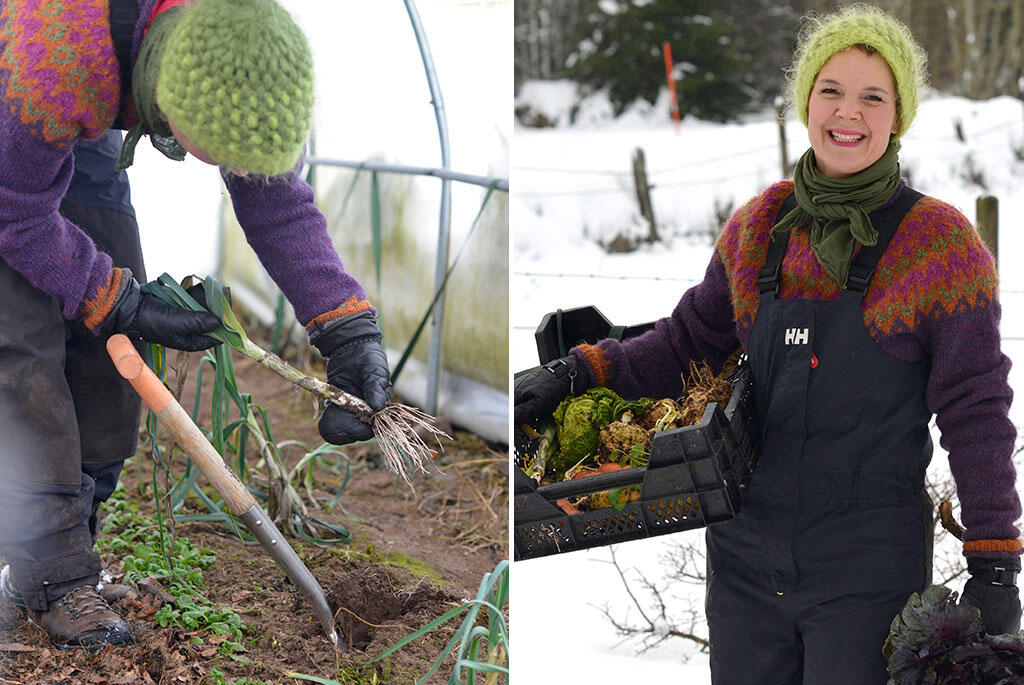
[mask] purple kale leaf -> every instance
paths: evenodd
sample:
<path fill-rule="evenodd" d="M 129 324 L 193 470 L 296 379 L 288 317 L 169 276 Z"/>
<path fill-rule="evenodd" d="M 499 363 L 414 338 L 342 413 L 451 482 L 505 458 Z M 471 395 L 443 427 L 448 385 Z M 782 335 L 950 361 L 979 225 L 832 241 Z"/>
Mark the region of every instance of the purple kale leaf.
<path fill-rule="evenodd" d="M 889 661 L 890 685 L 1007 685 L 1024 683 L 1024 633 L 1017 636 L 984 636 L 980 612 L 968 603 L 957 603 L 957 594 L 942 586 L 932 586 L 919 595 L 915 593 L 892 622 L 890 633 L 882 652 Z"/>
<path fill-rule="evenodd" d="M 939 683 L 935 669 L 944 655 L 953 648 L 969 643 L 979 636 L 983 628 L 979 611 L 972 607 L 957 605 L 957 594 L 944 587 L 933 585 L 920 594 L 914 593 L 891 624 L 889 636 L 883 648 L 883 654 L 889 661 L 890 680 L 897 685 L 911 685 L 919 683 Z"/>

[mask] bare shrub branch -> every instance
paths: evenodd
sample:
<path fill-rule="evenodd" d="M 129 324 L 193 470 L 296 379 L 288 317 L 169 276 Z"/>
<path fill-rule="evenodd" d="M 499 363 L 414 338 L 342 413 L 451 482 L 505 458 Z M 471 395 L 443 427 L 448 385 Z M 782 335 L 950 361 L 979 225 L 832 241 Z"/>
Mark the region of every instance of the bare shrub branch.
<path fill-rule="evenodd" d="M 609 548 L 611 559 L 604 562 L 614 566 L 633 605 L 641 617 L 640 621 L 630 621 L 628 609 L 625 617 L 619 618 L 613 614 L 609 606 L 597 607 L 624 642 L 637 641 L 637 654 L 644 653 L 662 644 L 671 638 L 683 639 L 695 643 L 703 652 L 708 650 L 707 632 L 702 610 L 688 598 L 683 598 L 680 606 L 673 606 L 674 613 L 670 613 L 670 604 L 675 605 L 674 598 L 667 599 L 659 583 L 651 580 L 637 569 L 631 569 L 639 579 L 640 586 L 648 597 L 646 604 L 638 597 L 626 572 L 620 565 L 613 546 Z M 681 559 L 686 557 L 688 545 L 681 544 L 678 549 L 662 558 L 663 565 L 668 558 Z M 694 556 L 687 562 L 692 565 Z M 686 575 L 694 575 L 691 569 Z"/>

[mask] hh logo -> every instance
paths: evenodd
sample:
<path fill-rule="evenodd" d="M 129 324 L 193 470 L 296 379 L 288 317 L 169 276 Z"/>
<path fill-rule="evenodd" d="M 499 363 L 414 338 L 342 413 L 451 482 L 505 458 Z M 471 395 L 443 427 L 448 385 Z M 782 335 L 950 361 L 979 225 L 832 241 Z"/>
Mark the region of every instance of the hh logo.
<path fill-rule="evenodd" d="M 800 329 L 796 328 L 787 328 L 785 336 L 785 345 L 796 345 L 807 344 L 809 340 L 809 329 L 805 328 Z"/>

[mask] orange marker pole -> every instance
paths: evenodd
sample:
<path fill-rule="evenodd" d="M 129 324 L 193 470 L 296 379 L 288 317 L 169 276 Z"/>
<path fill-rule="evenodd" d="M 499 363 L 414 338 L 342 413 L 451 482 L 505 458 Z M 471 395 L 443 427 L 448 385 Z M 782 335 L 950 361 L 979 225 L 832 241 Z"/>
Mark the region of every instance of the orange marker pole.
<path fill-rule="evenodd" d="M 322 588 L 251 494 L 160 380 L 145 363 L 129 339 L 120 333 L 108 338 L 107 350 L 119 374 L 129 381 L 139 395 L 223 498 L 230 511 L 239 517 L 295 584 L 307 597 L 329 640 L 339 649 L 345 649 L 345 644 L 334 628 L 334 614 Z"/>
<path fill-rule="evenodd" d="M 671 108 L 674 124 L 675 132 L 678 136 L 681 132 L 680 125 L 680 117 L 674 78 L 673 77 L 673 63 L 669 41 L 663 41 L 663 50 L 666 73 L 666 78 L 671 99 Z"/>

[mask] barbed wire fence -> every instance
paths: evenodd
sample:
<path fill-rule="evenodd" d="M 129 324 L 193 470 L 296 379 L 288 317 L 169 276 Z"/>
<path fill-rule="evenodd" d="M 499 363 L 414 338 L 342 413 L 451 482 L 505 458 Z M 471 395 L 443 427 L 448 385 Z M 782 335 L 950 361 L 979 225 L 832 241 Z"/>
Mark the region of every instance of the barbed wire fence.
<path fill-rule="evenodd" d="M 625 168 L 620 169 L 519 165 L 513 167 L 515 172 L 530 174 L 553 174 L 569 176 L 597 176 L 617 179 L 621 182 L 615 187 L 531 190 L 516 191 L 515 197 L 528 199 L 533 198 L 583 197 L 610 194 L 631 194 L 638 191 L 632 183 L 635 174 L 633 169 Z M 646 172 L 646 178 L 652 181 L 647 190 L 653 190 L 717 184 L 726 181 L 760 174 L 763 170 L 755 168 L 720 177 L 665 182 L 656 180 L 668 178 L 679 172 L 726 162 L 778 152 L 778 144 L 766 145 L 700 159 L 693 159 L 669 166 Z M 966 132 L 961 119 L 953 117 L 950 132 L 942 135 L 919 136 L 907 137 L 907 143 L 964 143 L 969 139 L 973 141 L 1001 132 L 1019 131 L 1022 123 L 1017 119 Z M 676 283 L 682 285 L 697 284 L 697 279 L 652 275 L 618 275 L 587 273 L 515 271 L 513 277 L 537 279 L 588 279 L 598 281 L 623 281 Z M 999 289 L 1000 297 L 1024 295 L 1024 290 L 1012 289 Z M 1006 148 L 1006 140 L 998 140 L 977 149 L 992 147 Z M 1016 342 L 1024 340 L 1024 336 L 1006 335 L 1003 340 Z M 512 330 L 532 330 L 531 326 L 515 323 Z"/>
<path fill-rule="evenodd" d="M 518 191 L 514 194 L 519 198 L 558 197 L 570 197 L 619 193 L 631 193 L 636 190 L 630 183 L 634 173 L 632 169 L 590 169 L 578 167 L 556 167 L 523 165 L 512 167 L 515 172 L 531 174 L 558 174 L 570 176 L 601 176 L 620 179 L 622 183 L 616 187 L 531 190 Z M 779 151 L 778 143 L 742 150 L 727 154 L 691 160 L 663 168 L 647 171 L 647 179 L 659 179 L 682 171 L 750 157 L 763 156 Z M 920 136 L 907 136 L 905 143 L 962 143 L 967 139 L 977 140 L 1002 131 L 1019 131 L 1022 123 L 1018 120 L 1008 121 L 973 131 L 964 132 L 960 119 L 954 119 L 952 132 L 942 135 Z M 671 182 L 653 182 L 650 189 L 676 188 L 715 184 L 734 179 L 758 175 L 762 170 L 755 168 L 745 171 L 741 170 L 722 177 L 693 179 Z M 1006 148 L 1005 141 L 996 141 L 978 149 Z"/>

